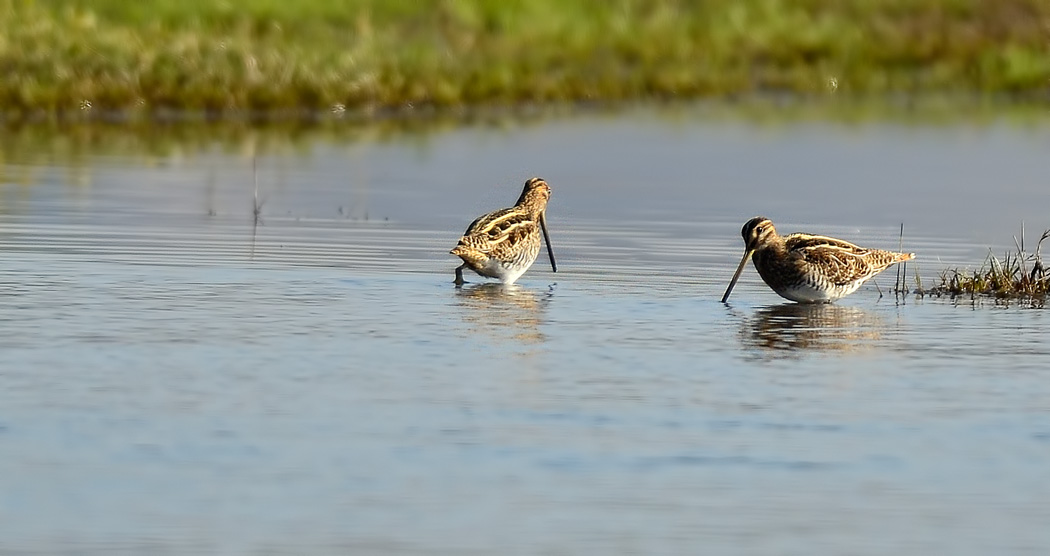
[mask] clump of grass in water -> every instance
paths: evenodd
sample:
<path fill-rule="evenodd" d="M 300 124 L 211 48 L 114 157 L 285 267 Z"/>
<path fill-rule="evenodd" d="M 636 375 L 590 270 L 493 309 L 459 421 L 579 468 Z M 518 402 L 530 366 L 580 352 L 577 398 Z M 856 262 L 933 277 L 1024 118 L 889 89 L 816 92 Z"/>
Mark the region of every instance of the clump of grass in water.
<path fill-rule="evenodd" d="M 1044 241 L 1050 238 L 1050 229 L 1043 232 L 1037 244 L 1035 252 L 1031 254 L 1027 253 L 1024 247 L 1024 235 L 1023 227 L 1020 242 L 1015 238 L 1016 252 L 1006 253 L 1001 260 L 990 253 L 984 265 L 978 270 L 965 272 L 958 269 L 949 269 L 941 273 L 941 284 L 925 292 L 927 295 L 948 296 L 953 299 L 965 296 L 975 299 L 981 295 L 998 299 L 1028 299 L 1041 306 L 1050 290 L 1050 275 L 1041 259 L 1041 248 Z"/>

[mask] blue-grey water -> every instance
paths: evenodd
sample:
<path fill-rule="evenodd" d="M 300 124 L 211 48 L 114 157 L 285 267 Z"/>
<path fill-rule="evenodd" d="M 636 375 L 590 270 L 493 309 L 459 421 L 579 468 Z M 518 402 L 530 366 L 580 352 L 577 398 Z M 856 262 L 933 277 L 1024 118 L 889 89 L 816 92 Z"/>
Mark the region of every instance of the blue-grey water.
<path fill-rule="evenodd" d="M 793 122 L 770 124 L 644 109 L 531 123 L 309 140 L 288 149 L 197 145 L 161 154 L 84 153 L 73 160 L 46 152 L 5 154 L 0 183 L 0 554 L 1046 554 L 1050 548 L 1050 316 L 1021 304 L 893 296 L 895 270 L 852 296 L 832 306 L 797 306 L 774 296 L 749 266 L 727 306 L 717 302 L 743 250 L 739 226 L 756 213 L 773 218 L 783 232 L 810 231 L 919 254 L 907 268 L 909 288 L 934 285 L 944 268 L 979 268 L 989 254 L 1008 250 L 1025 222 L 1029 248 L 1050 223 L 1046 126 L 990 121 L 934 124 Z M 512 203 L 526 177 L 543 175 L 555 189 L 547 217 L 560 270 L 553 275 L 543 256 L 516 286 L 450 284 L 457 261 L 446 253 L 475 215 Z M 261 220 L 253 226 L 255 152 Z"/>

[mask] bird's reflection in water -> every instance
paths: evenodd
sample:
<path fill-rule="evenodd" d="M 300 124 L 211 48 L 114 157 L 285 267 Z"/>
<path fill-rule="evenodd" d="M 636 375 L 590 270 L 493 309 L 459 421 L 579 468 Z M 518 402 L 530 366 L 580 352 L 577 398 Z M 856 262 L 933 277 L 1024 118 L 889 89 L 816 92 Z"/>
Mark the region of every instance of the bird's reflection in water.
<path fill-rule="evenodd" d="M 472 335 L 488 336 L 497 341 L 503 340 L 524 344 L 538 344 L 544 341 L 545 337 L 540 328 L 544 318 L 549 292 L 540 292 L 517 285 L 505 285 L 498 283 L 468 284 L 456 290 L 457 303 L 468 310 L 463 312 L 464 321 L 470 325 L 469 330 Z"/>
<path fill-rule="evenodd" d="M 847 352 L 862 351 L 874 348 L 879 341 L 886 326 L 877 315 L 859 308 L 826 304 L 796 304 L 792 303 L 766 307 L 759 310 L 750 318 L 743 321 L 741 333 L 742 340 L 746 348 L 780 352 L 801 352 L 805 350 Z"/>

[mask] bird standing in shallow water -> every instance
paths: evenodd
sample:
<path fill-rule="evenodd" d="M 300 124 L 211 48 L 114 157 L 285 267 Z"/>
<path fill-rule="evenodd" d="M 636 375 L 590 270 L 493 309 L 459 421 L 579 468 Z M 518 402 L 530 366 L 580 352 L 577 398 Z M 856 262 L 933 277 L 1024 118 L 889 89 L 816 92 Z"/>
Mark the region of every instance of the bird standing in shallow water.
<path fill-rule="evenodd" d="M 807 303 L 830 303 L 854 292 L 865 282 L 893 264 L 913 259 L 914 254 L 863 248 L 848 242 L 830 237 L 798 233 L 780 237 L 771 221 L 764 217 L 756 217 L 746 222 L 741 231 L 745 244 L 745 252 L 722 299 L 723 304 L 727 300 L 749 258 L 753 258 L 754 265 L 765 283 L 781 296 L 792 301 Z"/>
<path fill-rule="evenodd" d="M 553 271 L 557 270 L 545 221 L 545 210 L 552 191 L 544 179 L 536 177 L 526 181 L 522 192 L 515 206 L 487 213 L 470 224 L 456 246 L 449 252 L 465 261 L 455 271 L 456 277 L 454 283 L 461 286 L 464 282 L 462 272 L 466 267 L 482 276 L 496 278 L 505 284 L 512 284 L 535 262 L 540 250 L 540 232 L 542 232 Z"/>

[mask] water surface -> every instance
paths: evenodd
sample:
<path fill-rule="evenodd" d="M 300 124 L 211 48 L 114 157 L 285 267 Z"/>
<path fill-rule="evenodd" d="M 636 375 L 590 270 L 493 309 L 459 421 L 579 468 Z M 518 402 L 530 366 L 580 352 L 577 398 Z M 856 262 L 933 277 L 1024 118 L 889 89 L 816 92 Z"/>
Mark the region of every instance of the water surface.
<path fill-rule="evenodd" d="M 1047 464 L 1050 453 L 1050 351 L 1045 310 L 892 295 L 893 272 L 867 287 L 836 305 L 806 308 L 779 300 L 749 267 L 727 306 L 717 302 L 743 249 L 738 228 L 755 213 L 772 217 L 784 232 L 805 230 L 893 248 L 905 223 L 904 247 L 920 256 L 907 270 L 929 284 L 947 266 L 979 266 L 988 252 L 1008 249 L 1023 220 L 1036 237 L 1046 222 L 1046 127 L 960 121 L 948 125 L 797 122 L 776 125 L 642 110 L 498 127 L 479 125 L 431 132 L 302 141 L 292 150 L 195 147 L 164 155 L 82 153 L 77 159 L 8 153 L 0 199 L 0 549 L 11 554 L 229 553 L 234 554 L 570 554 L 815 554 L 1043 554 L 1050 548 Z M 553 275 L 542 257 L 515 287 L 475 282 L 455 289 L 449 247 L 475 215 L 511 203 L 529 176 L 543 175 L 555 190 L 548 218 L 560 271 Z M 257 153 L 260 220 L 254 223 L 252 153 Z"/>

